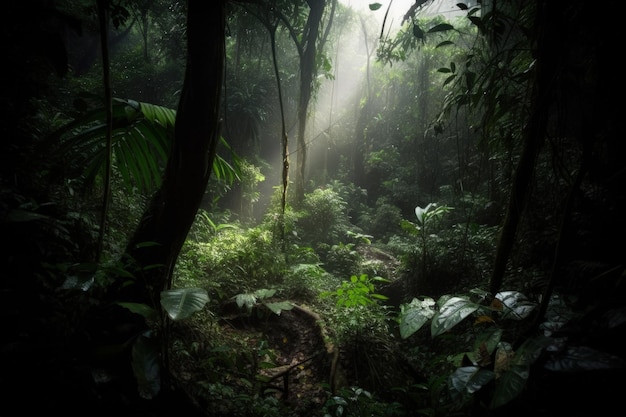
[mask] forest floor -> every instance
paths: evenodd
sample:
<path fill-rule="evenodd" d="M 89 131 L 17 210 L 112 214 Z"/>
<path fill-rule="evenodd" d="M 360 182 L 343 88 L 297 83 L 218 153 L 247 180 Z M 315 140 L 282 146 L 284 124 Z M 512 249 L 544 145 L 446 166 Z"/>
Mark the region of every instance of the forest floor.
<path fill-rule="evenodd" d="M 209 330 L 198 328 L 191 334 L 187 333 L 185 339 L 191 336 L 203 346 L 189 355 L 175 355 L 175 365 L 177 377 L 186 387 L 187 392 L 209 416 L 242 415 L 241 404 L 257 396 L 264 398 L 272 398 L 296 415 L 317 415 L 328 397 L 329 381 L 332 353 L 323 332 L 319 316 L 306 307 L 294 304 L 292 309 L 275 314 L 262 304 L 258 304 L 249 313 L 236 307 L 227 310 L 240 312 L 220 317 L 217 328 Z M 216 397 L 223 400 L 216 405 Z"/>
<path fill-rule="evenodd" d="M 399 352 L 397 344 L 392 339 L 371 338 L 365 335 L 352 340 L 350 346 L 334 346 L 328 325 L 324 319 L 325 312 L 300 302 L 292 302 L 293 308 L 280 310 L 280 315 L 270 311 L 264 303 L 257 303 L 251 311 L 240 308 L 231 299 L 219 313 L 218 328 L 208 332 L 204 329 L 199 329 L 194 338 L 205 338 L 208 346 L 212 346 L 211 351 L 202 353 L 200 357 L 205 361 L 206 356 L 213 356 L 211 368 L 218 370 L 208 377 L 211 386 L 230 385 L 239 390 L 266 398 L 272 397 L 289 409 L 293 416 L 319 416 L 331 397 L 349 394 L 352 387 L 360 387 L 366 390 L 382 392 L 393 386 L 405 386 L 416 382 L 416 374 Z M 182 379 L 190 382 L 208 378 L 205 370 L 197 368 L 184 359 L 179 363 L 183 366 Z M 397 268 L 398 262 L 392 258 L 382 258 L 378 251 L 365 254 L 372 260 L 384 261 L 387 277 Z M 221 341 L 211 340 L 212 331 Z M 226 415 L 226 410 L 220 410 L 221 414 L 208 415 Z M 218 353 L 215 348 L 221 345 Z"/>
<path fill-rule="evenodd" d="M 249 340 L 251 349 L 259 345 L 259 341 L 267 341 L 264 357 L 260 358 L 258 377 L 263 395 L 272 395 L 293 409 L 303 411 L 310 408 L 319 409 L 324 403 L 327 396 L 326 388 L 330 374 L 332 349 L 324 339 L 319 316 L 307 308 L 295 305 L 293 309 L 282 311 L 280 315 L 270 314 L 264 319 L 257 320 L 254 326 L 245 325 L 236 329 L 236 331 L 251 332 L 252 336 Z"/>

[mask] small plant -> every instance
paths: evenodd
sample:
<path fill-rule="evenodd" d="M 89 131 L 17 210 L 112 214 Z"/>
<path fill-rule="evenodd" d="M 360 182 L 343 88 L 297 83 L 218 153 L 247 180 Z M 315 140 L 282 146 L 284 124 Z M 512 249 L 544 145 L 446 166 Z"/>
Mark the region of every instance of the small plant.
<path fill-rule="evenodd" d="M 284 278 L 283 289 L 283 293 L 287 298 L 303 300 L 309 300 L 313 299 L 323 290 L 323 286 L 328 280 L 330 275 L 323 269 L 319 263 L 300 263 L 292 265 L 286 273 Z"/>
<path fill-rule="evenodd" d="M 338 289 L 334 291 L 325 291 L 320 294 L 321 299 L 331 297 L 335 299 L 334 309 L 328 312 L 328 320 L 335 332 L 338 342 L 357 341 L 361 335 L 373 335 L 387 334 L 388 330 L 386 310 L 378 302 L 388 299 L 384 295 L 375 293 L 374 282 L 389 282 L 385 279 L 380 277 L 371 278 L 365 274 L 351 276 L 349 280 L 343 281 Z"/>
<path fill-rule="evenodd" d="M 451 207 L 444 205 L 439 206 L 435 203 L 430 203 L 423 208 L 419 206 L 415 207 L 416 224 L 405 220 L 401 223 L 401 227 L 411 235 L 418 237 L 421 251 L 420 256 L 421 271 L 420 272 L 422 277 L 426 277 L 428 269 L 429 247 L 429 241 L 436 238 L 434 232 L 437 226 L 436 222 L 440 220 L 442 216 L 452 210 Z M 417 284 L 414 281 L 412 290 L 413 294 L 417 292 Z"/>
<path fill-rule="evenodd" d="M 340 240 L 350 225 L 348 217 L 346 213 L 346 203 L 339 194 L 328 188 L 324 189 L 318 188 L 311 193 L 306 195 L 300 215 L 297 224 L 297 231 L 304 244 L 311 245 L 322 243 L 329 244 Z"/>
<path fill-rule="evenodd" d="M 360 245 L 361 244 L 365 245 L 369 245 L 373 242 L 370 241 L 374 238 L 373 237 L 372 235 L 365 234 L 348 230 L 346 233 L 347 237 L 352 239 L 354 240 L 356 245 Z"/>
<path fill-rule="evenodd" d="M 294 307 L 290 302 L 286 301 L 278 302 L 267 302 L 266 300 L 274 296 L 277 290 L 271 289 L 260 289 L 250 293 L 241 293 L 232 297 L 235 301 L 238 307 L 241 309 L 245 307 L 248 313 L 250 313 L 259 300 L 260 302 L 272 312 L 277 315 L 280 315 L 283 310 L 290 310 Z"/>
<path fill-rule="evenodd" d="M 334 291 L 321 292 L 321 297 L 333 296 L 337 298 L 336 305 L 340 307 L 347 307 L 364 306 L 374 304 L 379 300 L 385 300 L 389 297 L 374 292 L 374 282 L 381 282 L 386 283 L 390 281 L 380 277 L 369 278 L 367 274 L 361 274 L 360 276 L 352 275 L 348 281 L 344 281 L 338 289 Z"/>
<path fill-rule="evenodd" d="M 323 409 L 325 413 L 323 417 L 349 417 L 382 416 L 395 416 L 406 415 L 400 411 L 400 405 L 396 403 L 387 404 L 375 398 L 373 394 L 363 388 L 357 387 L 350 387 L 342 389 L 339 395 L 331 396 L 326 402 Z"/>
<path fill-rule="evenodd" d="M 362 256 L 355 248 L 355 243 L 339 243 L 331 246 L 325 245 L 320 245 L 320 251 L 327 249 L 322 257 L 324 261 L 325 267 L 328 271 L 336 276 L 350 276 L 357 273 L 362 260 Z"/>

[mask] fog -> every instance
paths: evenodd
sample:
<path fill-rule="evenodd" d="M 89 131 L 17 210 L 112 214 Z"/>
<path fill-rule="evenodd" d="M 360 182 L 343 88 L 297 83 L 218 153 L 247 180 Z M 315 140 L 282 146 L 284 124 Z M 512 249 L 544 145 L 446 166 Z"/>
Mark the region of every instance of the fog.
<path fill-rule="evenodd" d="M 342 27 L 336 44 L 332 46 L 329 52 L 332 63 L 332 79 L 323 79 L 317 97 L 311 104 L 311 116 L 307 125 L 307 141 L 309 148 L 307 163 L 308 177 L 319 175 L 324 169 L 328 154 L 333 152 L 340 143 L 350 139 L 354 132 L 353 127 L 357 117 L 359 102 L 366 97 L 366 79 L 368 60 L 371 67 L 376 62 L 376 50 L 383 25 L 385 36 L 392 36 L 400 29 L 403 16 L 415 0 L 378 1 L 382 6 L 377 10 L 370 10 L 369 5 L 376 2 L 367 0 L 339 0 L 345 5 L 358 13 L 362 21 L 354 21 L 349 25 Z M 295 143 L 291 150 L 294 157 L 296 148 Z"/>
<path fill-rule="evenodd" d="M 369 12 L 376 20 L 379 26 L 379 31 L 384 19 L 385 15 L 389 9 L 387 20 L 385 23 L 385 29 L 391 29 L 393 33 L 398 30 L 401 24 L 404 15 L 415 2 L 415 0 L 340 0 L 341 3 L 357 11 Z M 382 5 L 378 10 L 372 12 L 369 8 L 369 4 L 378 3 Z"/>

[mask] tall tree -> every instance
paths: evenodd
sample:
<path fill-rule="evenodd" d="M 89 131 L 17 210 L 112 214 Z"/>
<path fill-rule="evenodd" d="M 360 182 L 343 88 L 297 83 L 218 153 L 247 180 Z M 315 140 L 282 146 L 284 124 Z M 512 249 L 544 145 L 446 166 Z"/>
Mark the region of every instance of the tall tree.
<path fill-rule="evenodd" d="M 538 0 L 536 8 L 536 52 L 537 62 L 531 101 L 531 112 L 524 128 L 523 137 L 523 147 L 514 176 L 503 226 L 500 234 L 493 271 L 490 282 L 490 291 L 494 294 L 499 291 L 503 281 L 507 263 L 514 244 L 516 233 L 521 216 L 526 204 L 528 193 L 532 180 L 537 158 L 546 136 L 550 108 L 554 102 L 555 92 L 554 81 L 557 75 L 563 49 L 560 35 L 564 23 L 560 5 L 553 2 Z"/>
<path fill-rule="evenodd" d="M 310 10 L 308 18 L 305 27 L 303 39 L 303 46 L 301 50 L 300 75 L 300 94 L 298 106 L 297 159 L 297 165 L 295 185 L 295 191 L 296 205 L 304 200 L 304 181 L 306 169 L 307 147 L 305 135 L 306 131 L 307 117 L 308 109 L 313 89 L 313 83 L 317 70 L 317 41 L 325 5 L 325 0 L 307 0 Z"/>
<path fill-rule="evenodd" d="M 173 268 L 206 190 L 219 137 L 220 100 L 223 75 L 225 23 L 225 0 L 220 0 L 208 7 L 199 0 L 189 0 L 187 14 L 187 62 L 184 83 L 177 112 L 174 140 L 161 187 L 154 196 L 139 225 L 127 246 L 126 252 L 144 279 L 136 284 L 138 301 L 148 302 L 158 308 L 158 298 L 161 291 L 170 287 Z M 148 245 L 141 245 L 147 242 L 153 243 Z"/>

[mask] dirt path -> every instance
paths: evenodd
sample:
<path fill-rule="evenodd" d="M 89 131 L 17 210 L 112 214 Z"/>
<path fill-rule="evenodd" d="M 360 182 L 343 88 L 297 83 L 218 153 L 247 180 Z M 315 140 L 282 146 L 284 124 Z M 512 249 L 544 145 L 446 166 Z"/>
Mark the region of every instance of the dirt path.
<path fill-rule="evenodd" d="M 275 396 L 297 411 L 318 410 L 325 402 L 327 395 L 325 388 L 329 380 L 332 357 L 332 347 L 328 345 L 318 315 L 305 307 L 296 305 L 290 310 L 282 310 L 280 315 L 274 314 L 262 305 L 257 305 L 250 316 L 228 321 L 228 326 L 243 330 L 258 332 L 255 343 L 261 339 L 267 342 L 268 354 L 259 360 L 258 378 L 262 383 L 262 394 Z"/>

